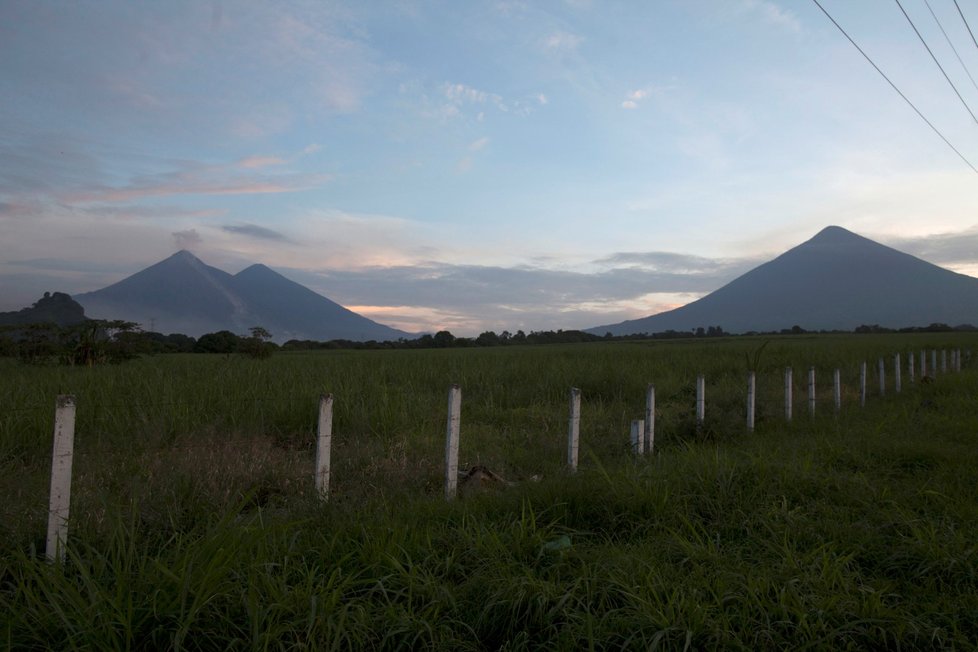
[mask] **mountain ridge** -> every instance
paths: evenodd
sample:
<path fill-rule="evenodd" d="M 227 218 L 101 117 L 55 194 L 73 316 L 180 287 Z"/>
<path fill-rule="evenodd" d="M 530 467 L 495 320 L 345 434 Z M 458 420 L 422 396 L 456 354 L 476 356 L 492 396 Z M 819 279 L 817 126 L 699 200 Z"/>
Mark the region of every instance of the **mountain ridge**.
<path fill-rule="evenodd" d="M 590 333 L 620 335 L 671 330 L 683 331 L 714 325 L 732 333 L 755 331 L 776 331 L 798 325 L 811 330 L 851 330 L 863 324 L 876 324 L 902 327 L 934 323 L 975 323 L 978 319 L 978 279 L 950 271 L 837 226 L 828 226 L 813 237 L 747 272 L 706 296 L 679 308 L 638 319 L 584 329 Z"/>
<path fill-rule="evenodd" d="M 90 317 L 134 321 L 149 330 L 182 333 L 196 337 L 205 333 L 223 330 L 242 333 L 254 326 L 262 326 L 271 332 L 275 340 L 302 339 L 320 340 L 347 339 L 359 341 L 410 338 L 411 334 L 370 320 L 291 280 L 260 263 L 252 264 L 234 275 L 206 264 L 187 250 L 181 250 L 168 257 L 104 288 L 74 296 Z"/>

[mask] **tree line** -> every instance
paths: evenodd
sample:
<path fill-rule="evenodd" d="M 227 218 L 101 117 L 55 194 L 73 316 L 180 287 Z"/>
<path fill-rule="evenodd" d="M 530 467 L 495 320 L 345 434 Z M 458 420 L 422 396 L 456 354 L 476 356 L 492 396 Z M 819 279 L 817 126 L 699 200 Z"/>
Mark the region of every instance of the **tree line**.
<path fill-rule="evenodd" d="M 732 335 L 719 326 L 699 327 L 685 331 L 671 330 L 615 336 L 610 333 L 598 335 L 579 330 L 495 332 L 485 331 L 475 337 L 457 337 L 446 329 L 411 339 L 403 338 L 391 341 L 335 339 L 326 341 L 292 339 L 280 345 L 271 341 L 273 335 L 261 326 L 253 326 L 245 336 L 225 330 L 204 334 L 198 338 L 178 333 L 167 334 L 141 330 L 135 322 L 87 319 L 82 322 L 66 325 L 49 322 L 0 326 L 0 356 L 15 357 L 28 364 L 56 364 L 92 366 L 104 363 L 118 363 L 142 355 L 169 353 L 201 353 L 236 354 L 256 359 L 265 359 L 277 351 L 297 351 L 351 349 L 365 350 L 462 348 L 583 343 L 605 341 L 657 340 L 728 337 Z M 741 334 L 745 336 L 771 335 L 842 334 L 974 331 L 978 328 L 968 324 L 956 326 L 933 323 L 924 327 L 886 328 L 877 324 L 861 325 L 852 331 L 838 330 L 807 330 L 799 326 L 775 331 L 752 331 Z"/>

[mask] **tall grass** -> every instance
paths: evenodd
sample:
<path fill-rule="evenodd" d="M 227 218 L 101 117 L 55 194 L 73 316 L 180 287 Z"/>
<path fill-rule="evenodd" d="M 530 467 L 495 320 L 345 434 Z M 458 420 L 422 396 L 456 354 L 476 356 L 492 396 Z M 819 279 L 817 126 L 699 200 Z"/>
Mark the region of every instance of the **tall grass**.
<path fill-rule="evenodd" d="M 807 417 L 800 388 L 793 423 L 781 421 L 781 369 L 794 365 L 797 384 L 809 365 L 858 373 L 858 361 L 927 346 L 970 346 L 971 340 L 954 334 L 946 340 L 896 337 L 774 339 L 755 360 L 766 418 L 748 435 L 742 418 L 748 356 L 764 342 L 608 344 L 500 350 L 349 352 L 278 356 L 265 362 L 202 356 L 160 357 L 105 369 L 0 368 L 4 412 L 0 419 L 0 523 L 0 637 L 9 648 L 90 649 L 681 649 L 909 649 L 968 648 L 978 637 L 978 545 L 975 376 L 970 369 L 857 408 L 853 400 L 836 416 L 826 393 L 813 420 Z M 53 396 L 61 391 L 78 395 L 75 477 L 68 562 L 61 568 L 42 561 Z M 462 464 L 484 463 L 520 484 L 447 504 L 440 500 L 446 389 L 451 382 L 463 384 Z M 334 489 L 328 505 L 312 497 L 312 443 L 317 396 L 324 390 L 336 395 Z M 656 456 L 636 460 L 627 450 L 628 422 L 642 414 L 647 382 L 656 382 L 660 413 Z M 563 472 L 568 387 L 583 391 L 581 471 Z M 708 375 L 708 428 L 694 428 L 690 390 L 698 372 Z"/>

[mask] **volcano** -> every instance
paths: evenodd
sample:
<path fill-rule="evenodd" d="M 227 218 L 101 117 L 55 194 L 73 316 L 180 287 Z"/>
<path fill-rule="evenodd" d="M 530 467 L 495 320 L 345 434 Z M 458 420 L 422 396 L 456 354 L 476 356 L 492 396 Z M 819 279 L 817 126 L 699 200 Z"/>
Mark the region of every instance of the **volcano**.
<path fill-rule="evenodd" d="M 253 265 L 234 275 L 207 265 L 188 251 L 182 250 L 164 260 L 100 290 L 77 295 L 73 298 L 83 306 L 88 317 L 103 319 L 122 319 L 139 323 L 144 329 L 168 333 L 181 333 L 196 337 L 206 333 L 226 330 L 245 335 L 252 326 L 263 326 L 279 342 L 291 339 L 329 340 L 336 339 L 385 341 L 414 337 L 408 333 L 370 320 L 260 264 Z"/>
<path fill-rule="evenodd" d="M 953 325 L 978 323 L 978 279 L 953 272 L 873 241 L 837 226 L 829 226 L 812 238 L 746 273 L 708 295 L 679 308 L 639 319 L 587 329 L 591 333 L 621 335 L 669 331 L 689 331 L 700 327 L 721 326 L 725 332 L 777 331 L 798 325 L 807 330 L 852 330 L 863 324 L 891 327 L 924 326 L 934 323 Z"/>

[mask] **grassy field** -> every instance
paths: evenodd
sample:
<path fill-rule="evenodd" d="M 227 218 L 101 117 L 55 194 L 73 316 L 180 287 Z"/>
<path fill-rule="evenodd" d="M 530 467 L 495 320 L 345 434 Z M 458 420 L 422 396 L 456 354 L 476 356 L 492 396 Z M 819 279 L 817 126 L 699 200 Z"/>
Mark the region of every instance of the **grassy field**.
<path fill-rule="evenodd" d="M 8 647 L 66 649 L 674 649 L 970 649 L 978 639 L 978 377 L 975 366 L 920 384 L 892 392 L 892 355 L 928 348 L 976 348 L 973 334 L 823 336 L 451 350 L 332 352 L 278 355 L 267 361 L 201 355 L 161 356 L 103 368 L 35 368 L 0 359 L 0 638 Z M 63 568 L 43 562 L 54 398 L 72 392 L 78 403 L 69 559 Z M 446 502 L 441 498 L 447 389 L 452 382 L 463 386 L 460 467 L 482 463 L 518 485 Z M 328 505 L 313 496 L 313 446 L 318 395 L 335 394 L 332 492 Z M 657 388 L 657 454 L 637 460 L 628 450 L 629 423 L 643 416 L 645 387 L 651 381 Z M 582 388 L 581 469 L 575 476 L 564 471 L 568 389 Z M 744 419 L 747 368 L 758 370 L 758 429 L 748 434 Z M 795 420 L 783 422 L 783 367 L 795 368 Z M 707 377 L 707 423 L 695 428 L 695 377 Z M 860 410 L 856 385 L 861 361 L 870 362 L 870 404 Z M 808 367 L 816 366 L 819 388 L 816 415 L 809 418 L 805 398 Z M 831 372 L 839 367 L 845 388 L 842 413 L 832 412 Z M 879 398 L 874 362 L 884 355 L 890 380 L 887 396 Z"/>

